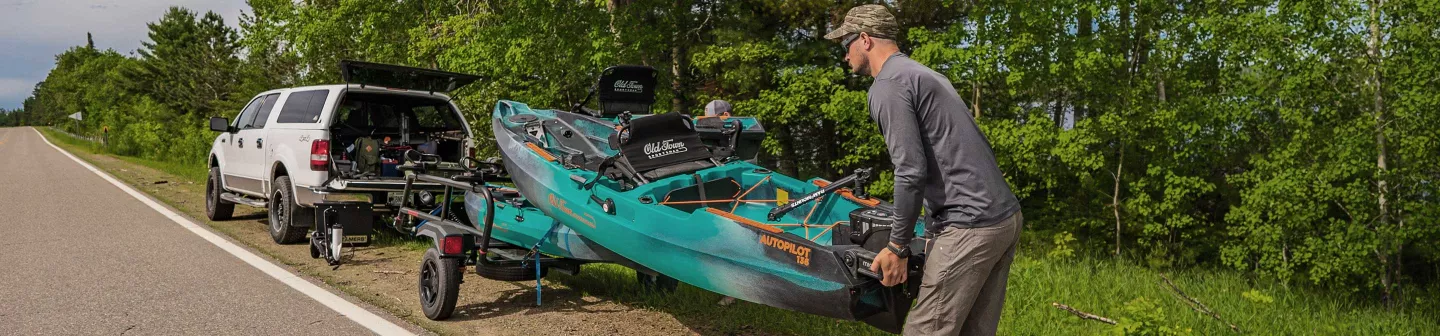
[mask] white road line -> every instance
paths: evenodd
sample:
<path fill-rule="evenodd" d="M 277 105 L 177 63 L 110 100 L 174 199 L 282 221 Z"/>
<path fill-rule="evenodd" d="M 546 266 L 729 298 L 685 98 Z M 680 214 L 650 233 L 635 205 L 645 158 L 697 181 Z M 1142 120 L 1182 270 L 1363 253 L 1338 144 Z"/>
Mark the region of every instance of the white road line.
<path fill-rule="evenodd" d="M 415 335 L 409 331 L 305 280 L 262 258 L 224 239 L 210 231 L 173 212 L 125 184 L 50 142 L 36 129 L 32 128 L 50 146 L 127 193 L 178 224 L 248 264 L 372 331 L 380 335 Z"/>

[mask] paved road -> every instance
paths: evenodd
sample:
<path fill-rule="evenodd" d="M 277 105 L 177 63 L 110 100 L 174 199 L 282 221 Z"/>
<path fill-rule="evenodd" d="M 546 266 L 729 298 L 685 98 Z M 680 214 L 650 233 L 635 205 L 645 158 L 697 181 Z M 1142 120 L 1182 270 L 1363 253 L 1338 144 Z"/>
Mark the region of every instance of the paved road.
<path fill-rule="evenodd" d="M 371 331 L 197 236 L 46 144 L 31 128 L 0 128 L 0 335 L 73 334 L 245 334 L 250 335 L 309 334 L 363 335 Z"/>

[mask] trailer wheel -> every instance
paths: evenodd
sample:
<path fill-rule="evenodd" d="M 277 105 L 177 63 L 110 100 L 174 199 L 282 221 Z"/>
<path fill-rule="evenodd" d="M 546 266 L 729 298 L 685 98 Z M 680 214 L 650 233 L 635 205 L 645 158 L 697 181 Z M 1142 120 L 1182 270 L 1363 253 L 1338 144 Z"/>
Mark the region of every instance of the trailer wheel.
<path fill-rule="evenodd" d="M 678 287 L 678 280 L 668 276 L 664 275 L 653 276 L 640 271 L 636 270 L 636 274 L 637 280 L 642 288 L 648 292 L 653 292 L 667 294 L 675 292 Z"/>
<path fill-rule="evenodd" d="M 419 276 L 419 296 L 422 310 L 426 317 L 432 320 L 444 320 L 451 316 L 455 308 L 458 295 L 458 290 L 462 275 L 461 265 L 461 258 L 442 258 L 437 250 L 432 247 L 427 250 L 424 255 Z"/>
<path fill-rule="evenodd" d="M 309 226 L 314 220 L 314 209 L 300 206 L 295 202 L 289 176 L 280 176 L 275 179 L 273 184 L 274 188 L 269 201 L 270 234 L 275 242 L 279 244 L 293 244 L 304 240 Z"/>
<path fill-rule="evenodd" d="M 219 197 L 224 190 L 220 177 L 220 171 L 218 167 L 211 167 L 208 176 L 206 183 L 206 212 L 207 218 L 213 221 L 219 221 L 231 219 L 234 210 L 235 204 L 224 200 Z"/>

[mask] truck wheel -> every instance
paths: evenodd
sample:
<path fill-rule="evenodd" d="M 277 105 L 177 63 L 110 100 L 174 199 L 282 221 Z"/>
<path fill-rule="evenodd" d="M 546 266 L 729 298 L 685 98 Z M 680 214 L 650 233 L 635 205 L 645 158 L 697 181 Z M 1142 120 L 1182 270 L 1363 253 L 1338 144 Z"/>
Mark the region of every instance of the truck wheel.
<path fill-rule="evenodd" d="M 462 275 L 462 260 L 458 258 L 442 258 L 437 250 L 432 247 L 427 250 L 424 255 L 419 275 L 419 297 L 423 312 L 428 319 L 435 320 L 444 320 L 451 316 L 455 308 L 458 296 L 458 290 Z"/>
<path fill-rule="evenodd" d="M 224 200 L 219 197 L 224 190 L 220 177 L 220 171 L 218 167 L 210 168 L 208 177 L 206 183 L 206 212 L 207 218 L 213 221 L 219 221 L 231 219 L 234 210 L 235 204 Z"/>
<path fill-rule="evenodd" d="M 270 233 L 274 241 L 279 244 L 293 244 L 303 241 L 309 226 L 313 223 L 314 209 L 300 206 L 296 204 L 291 186 L 291 182 L 289 176 L 280 176 L 273 181 L 274 189 L 271 194 L 268 205 L 269 211 Z"/>

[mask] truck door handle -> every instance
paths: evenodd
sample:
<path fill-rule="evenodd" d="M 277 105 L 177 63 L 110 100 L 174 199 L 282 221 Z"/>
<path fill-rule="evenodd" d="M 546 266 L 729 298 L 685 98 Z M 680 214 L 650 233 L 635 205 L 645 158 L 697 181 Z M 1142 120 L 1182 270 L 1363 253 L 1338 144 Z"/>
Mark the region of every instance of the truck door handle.
<path fill-rule="evenodd" d="M 243 142 L 244 144 L 243 138 L 241 138 L 235 143 L 240 147 L 238 148 L 243 148 Z"/>
<path fill-rule="evenodd" d="M 256 148 L 263 148 L 263 138 L 257 138 L 256 141 Z"/>

